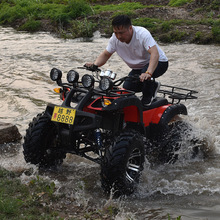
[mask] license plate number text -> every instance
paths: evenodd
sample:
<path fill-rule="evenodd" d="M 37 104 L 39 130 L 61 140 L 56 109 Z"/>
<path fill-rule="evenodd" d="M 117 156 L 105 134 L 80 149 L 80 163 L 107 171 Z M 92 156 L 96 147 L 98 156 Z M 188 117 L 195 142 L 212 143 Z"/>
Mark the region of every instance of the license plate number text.
<path fill-rule="evenodd" d="M 69 124 L 73 125 L 75 117 L 76 110 L 74 109 L 64 107 L 56 106 L 55 105 L 53 112 L 51 120 L 52 121 L 63 123 Z"/>

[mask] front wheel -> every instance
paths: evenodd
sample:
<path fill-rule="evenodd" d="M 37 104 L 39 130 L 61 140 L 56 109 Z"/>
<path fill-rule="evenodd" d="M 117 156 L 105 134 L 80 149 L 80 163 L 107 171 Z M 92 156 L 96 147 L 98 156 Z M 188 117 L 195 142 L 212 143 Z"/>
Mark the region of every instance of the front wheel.
<path fill-rule="evenodd" d="M 60 142 L 57 134 L 55 125 L 51 122 L 50 118 L 46 113 L 42 113 L 37 115 L 29 125 L 29 127 L 26 132 L 26 136 L 24 137 L 23 152 L 26 163 L 27 162 L 37 165 L 39 165 L 39 167 L 47 168 L 56 166 L 61 164 L 66 155 L 64 151 L 63 153 L 60 146 Z"/>
<path fill-rule="evenodd" d="M 141 172 L 143 169 L 144 160 L 145 156 L 144 150 L 143 137 L 137 132 L 133 130 L 128 130 L 130 131 L 125 131 L 121 133 L 114 143 L 107 149 L 103 163 L 101 165 L 101 175 L 102 187 L 108 194 L 112 189 L 115 196 L 126 195 L 133 193 L 135 187 L 139 181 Z"/>

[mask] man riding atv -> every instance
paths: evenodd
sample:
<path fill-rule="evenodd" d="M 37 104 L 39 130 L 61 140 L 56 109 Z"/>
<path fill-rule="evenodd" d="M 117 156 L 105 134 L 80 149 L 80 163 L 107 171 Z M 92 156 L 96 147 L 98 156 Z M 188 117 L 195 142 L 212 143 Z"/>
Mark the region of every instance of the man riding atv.
<path fill-rule="evenodd" d="M 88 67 L 92 67 L 96 68 L 104 65 L 114 52 L 116 52 L 132 70 L 128 76 L 139 75 L 140 79 L 139 83 L 132 81 L 134 80 L 128 79 L 126 80 L 123 86 L 126 89 L 131 90 L 137 92 L 143 92 L 142 102 L 143 106 L 148 107 L 156 97 L 157 92 L 160 86 L 160 83 L 154 80 L 156 78 L 160 76 L 165 73 L 168 67 L 168 60 L 165 54 L 158 45 L 153 38 L 148 30 L 142 27 L 132 26 L 131 21 L 129 17 L 125 15 L 120 15 L 113 18 L 112 25 L 114 33 L 110 39 L 107 47 L 97 58 L 94 63 L 86 63 L 85 65 Z M 153 78 L 153 81 L 148 79 Z"/>
<path fill-rule="evenodd" d="M 192 130 L 180 115 L 187 115 L 187 107 L 180 102 L 184 100 L 197 98 L 194 94 L 198 92 L 191 90 L 172 86 L 162 85 L 157 97 L 155 98 L 159 85 L 154 79 L 162 74 L 167 70 L 168 64 L 167 58 L 146 29 L 138 27 L 131 26 L 130 19 L 126 16 L 118 16 L 113 21 L 113 27 L 114 33 L 107 48 L 96 60 L 94 64 L 87 64 L 83 67 L 76 68 L 84 72 L 80 74 L 74 69 L 69 70 L 63 82 L 61 69 L 53 68 L 50 72 L 50 77 L 60 87 L 53 90 L 59 94 L 62 101 L 59 105 L 48 103 L 46 109 L 35 117 L 29 125 L 24 138 L 23 151 L 25 161 L 43 168 L 55 168 L 61 165 L 67 154 L 74 154 L 85 158 L 99 164 L 102 189 L 108 193 L 113 192 L 116 196 L 132 194 L 140 180 L 144 167 L 145 159 L 151 163 L 174 163 L 178 158 L 178 152 L 183 148 L 184 134 Z M 110 57 L 115 50 L 132 69 L 128 76 L 115 79 L 116 74 L 110 71 L 102 71 L 97 67 L 103 65 Z M 199 151 L 199 146 L 196 138 L 192 137 L 186 147 L 193 158 Z M 143 92 L 142 100 L 136 94 L 137 90 Z"/>

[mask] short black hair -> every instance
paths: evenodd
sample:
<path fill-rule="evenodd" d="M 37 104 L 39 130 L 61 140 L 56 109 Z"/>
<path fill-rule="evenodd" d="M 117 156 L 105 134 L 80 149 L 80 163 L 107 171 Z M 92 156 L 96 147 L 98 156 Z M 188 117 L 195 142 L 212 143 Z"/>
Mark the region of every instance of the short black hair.
<path fill-rule="evenodd" d="M 127 28 L 131 26 L 131 19 L 126 15 L 119 15 L 115 17 L 112 21 L 112 26 L 115 27 L 119 27 L 124 26 L 122 27 L 127 27 Z"/>

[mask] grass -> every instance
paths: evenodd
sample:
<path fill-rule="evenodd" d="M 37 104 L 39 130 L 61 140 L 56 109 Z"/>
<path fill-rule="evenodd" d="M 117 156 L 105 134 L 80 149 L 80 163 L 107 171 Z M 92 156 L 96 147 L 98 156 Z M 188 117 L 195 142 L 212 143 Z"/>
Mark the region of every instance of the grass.
<path fill-rule="evenodd" d="M 218 21 L 215 21 L 212 27 L 212 31 L 213 37 L 215 41 L 220 43 L 220 19 L 216 20 Z"/>
<path fill-rule="evenodd" d="M 74 204 L 73 202 L 67 207 L 64 206 L 70 201 L 63 195 L 58 196 L 55 193 L 57 189 L 55 183 L 52 181 L 47 181 L 42 178 L 38 176 L 34 176 L 27 184 L 22 184 L 19 178 L 19 174 L 12 172 L 6 170 L 0 167 L 0 220 L 27 220 L 49 220 L 80 219 L 114 219 L 121 212 L 120 208 L 117 203 L 115 204 L 113 200 L 108 203 L 102 207 L 97 208 L 89 207 L 85 210 L 83 207 L 79 207 L 79 201 L 77 201 L 80 198 L 71 198 L 76 200 Z M 79 191 L 85 190 L 81 184 L 77 187 Z M 125 220 L 134 219 L 130 216 L 129 212 Z M 177 220 L 181 220 L 181 215 L 175 219 Z M 89 180 L 85 179 L 81 181 L 86 183 Z M 168 220 L 171 220 L 170 214 L 168 214 Z M 89 186 L 87 186 L 87 187 L 89 191 Z M 53 211 L 58 209 L 58 211 Z"/>
<path fill-rule="evenodd" d="M 152 7 L 154 6 L 143 5 L 142 3 L 138 2 L 122 2 L 124 3 L 117 4 L 101 5 L 97 5 L 93 6 L 93 10 L 94 9 L 96 14 L 98 14 L 102 12 L 109 11 L 114 11 L 112 12 L 118 11 L 125 14 L 130 13 L 130 12 L 138 9 L 142 9 L 148 7 Z"/>
<path fill-rule="evenodd" d="M 47 182 L 43 180 L 38 177 L 30 181 L 28 185 L 22 184 L 15 174 L 4 169 L 0 168 L 0 219 L 13 219 L 17 220 L 24 219 L 30 219 L 28 220 L 36 219 L 36 215 L 38 220 L 44 219 L 60 219 L 62 218 L 57 218 L 58 214 L 54 211 L 43 204 L 48 204 L 52 201 L 54 201 L 58 198 L 54 195 L 55 189 L 55 184 L 52 182 Z"/>
<path fill-rule="evenodd" d="M 69 202 L 68 198 L 65 198 L 65 195 L 55 195 L 56 189 L 57 189 L 55 183 L 52 181 L 47 181 L 42 178 L 38 176 L 34 176 L 27 184 L 22 184 L 18 177 L 20 175 L 13 172 L 8 171 L 0 167 L 0 220 L 20 220 L 24 219 L 33 220 L 48 220 L 81 219 L 114 219 L 120 210 L 115 204 L 110 204 L 104 207 L 98 209 L 90 207 L 87 211 L 80 207 L 78 203 L 74 206 L 74 204 L 71 204 L 71 208 L 66 209 L 65 204 Z M 82 186 L 79 184 L 79 191 L 82 191 Z M 54 207 L 58 207 L 59 211 L 54 211 Z M 74 217 L 68 218 L 73 214 L 77 216 L 76 218 Z"/>
<path fill-rule="evenodd" d="M 86 16 L 92 14 L 92 10 L 90 6 L 85 1 L 81 0 L 72 0 L 68 1 L 64 0 L 65 1 L 59 0 L 54 1 L 46 0 L 42 1 L 26 0 L 12 0 L 10 1 L 3 1 L 0 5 L 0 23 L 2 24 L 15 23 L 19 22 L 23 25 L 22 29 L 30 31 L 37 30 L 39 29 L 41 21 L 45 19 L 48 19 L 57 26 L 64 26 L 71 23 L 71 21 L 81 16 Z M 30 24 L 34 24 L 32 28 Z"/>
<path fill-rule="evenodd" d="M 170 0 L 169 2 L 169 6 L 176 7 L 184 5 L 188 3 L 192 2 L 192 0 Z"/>
<path fill-rule="evenodd" d="M 60 36 L 62 36 L 64 38 L 80 38 L 78 37 L 91 38 L 93 35 L 93 33 L 97 26 L 95 23 L 88 21 L 87 17 L 82 20 L 74 20 L 70 23 L 71 25 L 66 29 L 60 29 Z"/>
<path fill-rule="evenodd" d="M 220 43 L 220 35 L 219 37 L 220 27 L 219 23 L 220 15 L 216 16 L 220 5 L 219 0 L 213 0 L 210 4 L 202 6 L 201 5 L 193 10 L 191 14 L 203 14 L 203 19 L 194 20 L 186 19 L 172 19 L 168 20 L 160 19 L 157 17 L 148 17 L 148 14 L 140 16 L 139 11 L 148 8 L 160 10 L 161 5 L 145 5 L 140 2 L 123 2 L 118 4 L 118 1 L 111 1 L 106 0 L 104 5 L 102 0 L 26 0 L 4 0 L 0 2 L 0 25 L 9 25 L 15 27 L 19 30 L 32 32 L 45 30 L 57 33 L 60 37 L 65 38 L 92 37 L 94 31 L 98 29 L 103 33 L 109 35 L 112 33 L 111 25 L 111 21 L 113 17 L 119 14 L 127 14 L 132 18 L 133 24 L 146 27 L 154 35 L 156 39 L 165 42 L 185 41 L 191 38 L 191 41 L 195 43 Z M 193 4 L 195 0 L 170 0 L 168 5 L 171 7 L 178 7 L 187 4 Z M 203 24 L 209 32 L 207 38 L 205 33 L 195 33 L 199 31 L 195 27 Z M 190 32 L 189 30 L 194 30 L 194 34 Z M 185 25 L 188 30 L 183 29 Z"/>
<path fill-rule="evenodd" d="M 179 216 L 175 219 L 177 220 L 181 220 L 181 216 Z M 168 215 L 168 220 L 171 220 L 171 218 L 169 214 Z"/>
<path fill-rule="evenodd" d="M 184 31 L 179 30 L 178 27 L 180 27 L 184 25 L 190 25 L 195 23 L 189 20 L 175 19 L 165 21 L 155 18 L 140 18 L 142 19 L 137 19 L 133 21 L 134 25 L 139 25 L 144 27 L 150 30 L 153 35 L 157 36 L 158 31 L 160 33 L 160 37 L 159 40 L 165 42 L 173 43 L 174 42 L 179 42 L 183 41 L 187 38 L 188 34 Z M 155 37 L 157 39 L 158 41 L 157 37 Z"/>

